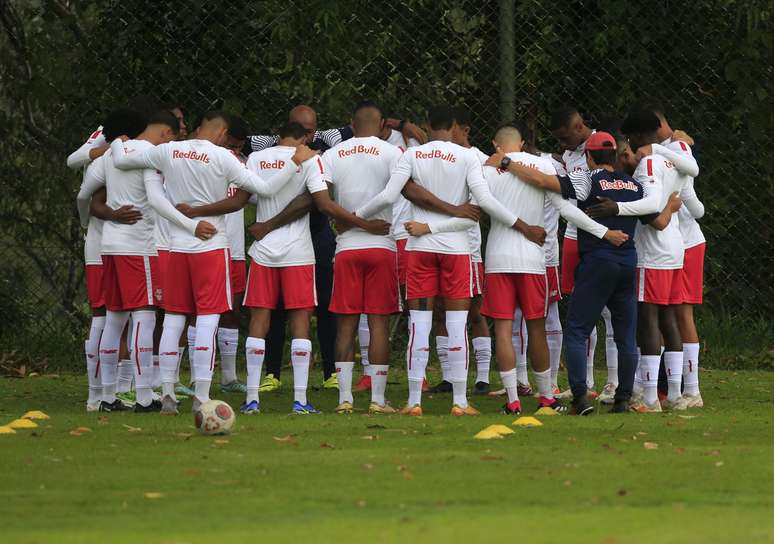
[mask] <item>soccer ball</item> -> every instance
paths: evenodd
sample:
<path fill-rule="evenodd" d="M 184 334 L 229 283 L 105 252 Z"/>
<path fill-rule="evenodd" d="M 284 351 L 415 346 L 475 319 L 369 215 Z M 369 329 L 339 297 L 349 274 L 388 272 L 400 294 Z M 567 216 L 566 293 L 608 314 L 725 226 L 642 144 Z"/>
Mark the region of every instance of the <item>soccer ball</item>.
<path fill-rule="evenodd" d="M 235 413 L 230 405 L 220 400 L 211 400 L 202 403 L 198 410 L 194 412 L 194 423 L 197 430 L 204 435 L 212 435 L 227 434 L 233 426 L 235 419 Z"/>

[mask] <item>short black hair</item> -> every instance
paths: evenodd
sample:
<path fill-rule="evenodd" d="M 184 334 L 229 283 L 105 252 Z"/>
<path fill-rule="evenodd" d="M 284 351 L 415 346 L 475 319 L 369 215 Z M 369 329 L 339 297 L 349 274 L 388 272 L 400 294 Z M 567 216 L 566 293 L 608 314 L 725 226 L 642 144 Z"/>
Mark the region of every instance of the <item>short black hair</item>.
<path fill-rule="evenodd" d="M 659 101 L 651 98 L 641 102 L 637 109 L 647 110 L 651 111 L 659 117 L 665 118 L 665 108 L 663 104 Z"/>
<path fill-rule="evenodd" d="M 235 115 L 230 115 L 228 122 L 228 136 L 237 140 L 246 140 L 250 134 L 250 128 L 247 122 L 242 117 Z"/>
<path fill-rule="evenodd" d="M 365 99 L 358 102 L 355 106 L 352 112 L 353 116 L 357 114 L 360 110 L 365 109 L 376 109 L 383 117 L 383 112 L 381 108 L 377 103 L 369 99 Z"/>
<path fill-rule="evenodd" d="M 110 142 L 117 137 L 125 134 L 131 139 L 135 138 L 146 128 L 146 120 L 142 113 L 132 109 L 126 108 L 120 108 L 109 113 L 103 123 L 103 131 L 106 141 Z"/>
<path fill-rule="evenodd" d="M 427 112 L 428 121 L 431 129 L 434 130 L 450 130 L 455 122 L 455 118 L 453 110 L 449 105 L 436 105 L 429 108 Z"/>
<path fill-rule="evenodd" d="M 210 110 L 204 114 L 201 120 L 200 125 L 206 121 L 210 121 L 220 119 L 228 126 L 230 125 L 231 116 L 227 113 L 221 110 Z"/>
<path fill-rule="evenodd" d="M 605 114 L 600 117 L 597 126 L 597 130 L 607 132 L 613 134 L 620 131 L 622 120 L 619 115 L 613 114 Z"/>
<path fill-rule="evenodd" d="M 170 110 L 159 110 L 152 113 L 148 118 L 148 125 L 155 124 L 160 124 L 168 126 L 172 130 L 175 135 L 178 135 L 180 126 L 177 118 Z"/>
<path fill-rule="evenodd" d="M 455 106 L 453 109 L 453 113 L 455 122 L 460 126 L 465 127 L 471 127 L 471 115 L 470 110 L 463 106 Z"/>
<path fill-rule="evenodd" d="M 563 106 L 556 109 L 551 113 L 549 124 L 549 130 L 554 131 L 563 128 L 569 127 L 570 124 L 575 115 L 579 114 L 577 108 L 569 106 Z"/>
<path fill-rule="evenodd" d="M 588 152 L 593 160 L 597 165 L 604 165 L 615 166 L 617 159 L 617 151 L 613 149 L 607 149 L 603 150 L 589 150 Z"/>
<path fill-rule="evenodd" d="M 660 120 L 652 110 L 639 108 L 631 111 L 621 125 L 620 129 L 625 135 L 638 134 L 647 134 L 656 132 L 659 128 L 661 124 Z"/>
<path fill-rule="evenodd" d="M 294 139 L 300 139 L 304 138 L 307 133 L 307 131 L 305 127 L 299 123 L 295 122 L 288 122 L 279 130 L 279 134 L 280 138 L 285 138 L 290 137 Z"/>

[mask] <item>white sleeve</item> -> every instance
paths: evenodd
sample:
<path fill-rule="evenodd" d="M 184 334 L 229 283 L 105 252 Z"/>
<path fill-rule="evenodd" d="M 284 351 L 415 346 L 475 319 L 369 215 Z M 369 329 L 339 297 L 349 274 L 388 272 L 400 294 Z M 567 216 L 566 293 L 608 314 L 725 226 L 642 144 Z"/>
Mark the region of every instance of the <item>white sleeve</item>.
<path fill-rule="evenodd" d="M 305 168 L 305 184 L 309 192 L 312 193 L 324 191 L 328 191 L 328 186 L 325 180 L 325 169 L 320 157 L 316 156 L 306 161 L 303 164 Z"/>
<path fill-rule="evenodd" d="M 404 153 L 397 162 L 389 180 L 387 184 L 383 190 L 369 201 L 354 212 L 358 217 L 367 218 L 378 212 L 382 209 L 393 204 L 399 197 L 402 190 L 412 174 L 412 166 L 408 157 L 408 154 Z"/>
<path fill-rule="evenodd" d="M 250 170 L 232 154 L 224 149 L 224 153 L 218 155 L 224 162 L 224 166 L 228 183 L 232 183 L 249 192 L 264 196 L 269 196 L 274 194 L 280 190 L 290 179 L 296 172 L 298 167 L 292 160 L 288 160 L 283 168 L 270 178 L 266 180 Z"/>
<path fill-rule="evenodd" d="M 470 219 L 453 217 L 451 218 L 442 220 L 428 224 L 431 233 L 435 234 L 443 232 L 448 232 L 465 231 L 476 225 L 476 222 Z"/>
<path fill-rule="evenodd" d="M 513 213 L 500 203 L 492 194 L 484 177 L 482 167 L 476 158 L 472 156 L 468 161 L 467 181 L 470 191 L 480 207 L 485 211 L 494 219 L 510 227 L 518 220 L 518 216 Z"/>
<path fill-rule="evenodd" d="M 143 175 L 144 183 L 149 204 L 158 214 L 187 231 L 194 236 L 198 221 L 187 217 L 177 210 L 167 198 L 164 192 L 162 176 L 154 170 L 146 169 Z"/>
<path fill-rule="evenodd" d="M 104 161 L 103 157 L 99 157 L 96 161 L 92 162 L 86 171 L 83 181 L 76 199 L 80 222 L 82 227 L 87 228 L 90 216 L 90 204 L 92 195 L 98 190 L 105 186 L 105 176 Z"/>
<path fill-rule="evenodd" d="M 660 155 L 671 161 L 682 175 L 693 177 L 699 176 L 699 168 L 697 162 L 691 153 L 688 145 L 683 142 L 679 142 L 685 151 L 682 153 L 658 144 L 652 144 L 652 153 Z"/>
<path fill-rule="evenodd" d="M 642 216 L 661 212 L 660 205 L 662 197 L 662 189 L 661 176 L 653 176 L 653 170 L 656 166 L 651 157 L 646 157 L 638 166 L 633 177 L 643 188 L 644 197 L 640 200 L 629 202 L 618 202 L 618 216 Z M 641 166 L 645 164 L 644 168 Z"/>
<path fill-rule="evenodd" d="M 325 182 L 335 184 L 335 181 L 332 176 L 332 170 L 331 157 L 334 155 L 331 153 L 324 153 L 321 159 L 322 161 L 323 179 Z"/>
<path fill-rule="evenodd" d="M 101 133 L 93 140 L 90 139 L 79 147 L 79 148 L 68 156 L 67 161 L 67 166 L 72 169 L 79 169 L 86 166 L 92 161 L 89 154 L 92 149 L 96 147 L 100 147 L 106 144 L 105 136 Z"/>
<path fill-rule="evenodd" d="M 695 191 L 693 179 L 691 177 L 680 192 L 680 197 L 683 203 L 683 204 L 693 217 L 695 219 L 699 219 L 703 217 L 705 212 L 705 208 Z"/>
<path fill-rule="evenodd" d="M 574 206 L 564 199 L 557 193 L 547 192 L 547 195 L 551 202 L 565 219 L 573 224 L 578 228 L 588 232 L 598 238 L 602 239 L 607 232 L 608 228 L 593 220 L 578 208 Z"/>
<path fill-rule="evenodd" d="M 167 144 L 162 144 L 147 148 L 139 152 L 133 149 L 127 150 L 124 145 L 124 142 L 117 138 L 111 144 L 111 151 L 113 158 L 113 162 L 116 168 L 123 170 L 138 169 L 146 169 L 164 170 L 166 153 L 165 152 Z"/>

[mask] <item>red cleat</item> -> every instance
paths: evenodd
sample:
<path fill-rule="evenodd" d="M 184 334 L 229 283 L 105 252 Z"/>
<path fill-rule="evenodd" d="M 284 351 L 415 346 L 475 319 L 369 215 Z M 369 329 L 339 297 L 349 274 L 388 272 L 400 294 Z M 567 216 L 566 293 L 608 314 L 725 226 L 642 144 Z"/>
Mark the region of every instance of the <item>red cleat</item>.
<path fill-rule="evenodd" d="M 360 379 L 358 383 L 353 387 L 353 392 L 362 392 L 371 390 L 371 376 L 363 375 Z"/>
<path fill-rule="evenodd" d="M 429 391 L 429 387 L 428 383 L 426 379 L 423 379 L 422 388 L 422 392 L 425 392 Z"/>

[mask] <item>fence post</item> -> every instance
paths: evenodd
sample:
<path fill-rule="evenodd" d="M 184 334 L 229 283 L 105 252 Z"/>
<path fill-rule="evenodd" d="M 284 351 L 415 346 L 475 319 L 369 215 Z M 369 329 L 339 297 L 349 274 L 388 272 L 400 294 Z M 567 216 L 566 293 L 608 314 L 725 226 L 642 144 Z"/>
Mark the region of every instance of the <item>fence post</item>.
<path fill-rule="evenodd" d="M 515 107 L 515 63 L 514 26 L 515 0 L 499 0 L 499 38 L 500 112 L 501 123 L 514 119 Z"/>

